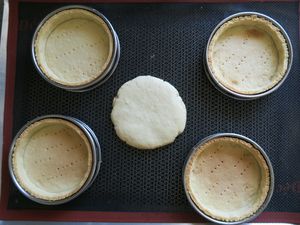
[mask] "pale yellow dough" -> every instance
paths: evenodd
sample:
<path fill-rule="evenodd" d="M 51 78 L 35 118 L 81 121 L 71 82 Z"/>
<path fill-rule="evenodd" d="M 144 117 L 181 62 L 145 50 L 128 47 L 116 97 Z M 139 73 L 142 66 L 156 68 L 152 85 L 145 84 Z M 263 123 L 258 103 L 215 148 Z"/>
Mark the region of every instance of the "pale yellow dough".
<path fill-rule="evenodd" d="M 288 61 L 288 51 L 286 41 L 279 29 L 270 22 L 265 19 L 255 16 L 241 16 L 228 21 L 219 28 L 211 40 L 208 50 L 208 65 L 217 81 L 227 88 L 235 92 L 243 94 L 257 94 L 268 90 L 275 86 L 283 77 L 287 69 Z"/>
<path fill-rule="evenodd" d="M 208 141 L 197 149 L 188 161 L 187 168 L 185 172 L 185 182 L 188 193 L 197 206 L 201 210 L 206 214 L 216 219 L 224 221 L 239 221 L 252 215 L 258 210 L 265 200 L 269 189 L 270 181 L 269 169 L 265 160 L 258 150 L 254 148 L 251 144 L 237 138 L 225 137 L 221 137 Z"/>
<path fill-rule="evenodd" d="M 184 103 L 177 90 L 169 83 L 153 76 L 141 76 L 129 81 L 122 85 L 113 101 L 113 109 L 111 114 L 111 118 L 118 137 L 131 146 L 141 149 L 152 149 L 172 143 L 179 134 L 182 133 L 185 128 L 186 122 L 186 108 Z"/>
<path fill-rule="evenodd" d="M 43 72 L 49 79 L 61 84 L 69 86 L 75 86 L 87 84 L 98 78 L 106 68 L 110 62 L 112 55 L 113 47 L 112 34 L 105 22 L 98 16 L 86 10 L 80 9 L 70 9 L 59 12 L 46 21 L 44 25 L 40 28 L 35 41 L 35 56 L 39 66 Z"/>
<path fill-rule="evenodd" d="M 20 185 L 29 193 L 35 197 L 46 200 L 58 200 L 63 199 L 77 192 L 85 183 L 90 173 L 92 165 L 92 155 L 90 143 L 82 130 L 70 122 L 60 119 L 44 119 L 30 125 L 20 136 L 17 140 L 13 150 L 13 160 L 12 158 L 13 171 Z"/>

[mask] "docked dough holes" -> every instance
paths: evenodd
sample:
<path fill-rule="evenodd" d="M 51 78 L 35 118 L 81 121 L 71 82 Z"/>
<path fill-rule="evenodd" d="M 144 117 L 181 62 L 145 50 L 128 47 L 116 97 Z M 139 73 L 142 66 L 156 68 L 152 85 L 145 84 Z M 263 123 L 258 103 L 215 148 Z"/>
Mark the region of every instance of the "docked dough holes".
<path fill-rule="evenodd" d="M 122 85 L 113 101 L 113 109 L 111 114 L 111 118 L 117 134 L 121 140 L 134 147 L 141 149 L 153 149 L 172 143 L 178 135 L 184 131 L 186 123 L 186 108 L 184 103 L 177 90 L 169 83 L 161 79 L 150 76 L 141 76 L 129 81 Z"/>

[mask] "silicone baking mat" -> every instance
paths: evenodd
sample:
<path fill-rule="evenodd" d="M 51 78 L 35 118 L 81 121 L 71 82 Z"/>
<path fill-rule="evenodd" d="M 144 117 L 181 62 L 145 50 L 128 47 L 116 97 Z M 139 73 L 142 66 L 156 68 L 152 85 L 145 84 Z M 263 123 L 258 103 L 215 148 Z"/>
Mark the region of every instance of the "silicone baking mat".
<path fill-rule="evenodd" d="M 53 87 L 40 77 L 34 67 L 31 57 L 31 40 L 37 24 L 50 12 L 67 3 L 49 3 L 11 1 L 10 7 L 7 84 L 6 91 L 3 181 L 0 215 L 2 219 L 14 219 L 82 221 L 190 222 L 203 220 L 200 216 L 196 215 L 188 204 L 183 190 L 181 173 L 184 161 L 191 148 L 201 139 L 211 134 L 222 132 L 232 132 L 242 134 L 254 140 L 264 148 L 273 163 L 275 175 L 275 191 L 272 199 L 265 212 L 256 220 L 266 222 L 300 222 L 300 102 L 299 25 L 298 2 L 188 3 L 100 3 L 86 4 L 102 12 L 111 22 L 119 36 L 121 47 L 121 57 L 117 69 L 111 78 L 103 85 L 94 90 L 83 93 L 72 93 Z M 44 114 L 61 114 L 76 117 L 90 125 L 97 135 L 101 143 L 103 160 L 99 175 L 92 186 L 77 199 L 61 206 L 50 207 L 40 205 L 26 199 L 12 184 L 8 175 L 7 162 L 8 149 L 13 136 L 27 121 Z M 280 89 L 267 97 L 252 101 L 240 101 L 231 99 L 218 92 L 209 82 L 203 70 L 202 57 L 208 38 L 214 27 L 225 17 L 241 11 L 257 11 L 271 16 L 285 28 L 291 39 L 294 49 L 294 63 L 288 78 Z M 113 98 L 123 83 L 138 76 L 148 74 L 167 80 L 177 88 L 187 107 L 187 124 L 184 133 L 177 138 L 173 144 L 153 151 L 141 151 L 130 147 L 119 140 L 115 133 L 110 117 Z"/>

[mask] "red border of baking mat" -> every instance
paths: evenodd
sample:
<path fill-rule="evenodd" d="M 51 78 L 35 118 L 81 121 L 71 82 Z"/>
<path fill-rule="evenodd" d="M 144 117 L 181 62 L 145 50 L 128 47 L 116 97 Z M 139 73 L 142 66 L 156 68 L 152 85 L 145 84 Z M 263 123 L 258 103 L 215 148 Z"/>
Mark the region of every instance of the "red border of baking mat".
<path fill-rule="evenodd" d="M 14 84 L 16 69 L 17 36 L 18 28 L 18 6 L 19 2 L 51 2 L 56 3 L 60 2 L 67 3 L 87 3 L 83 0 L 11 0 L 9 4 L 9 24 L 7 50 L 7 66 L 6 89 L 5 99 L 4 120 L 3 154 L 2 175 L 2 183 L 0 207 L 0 219 L 7 220 L 29 220 L 52 221 L 103 222 L 205 222 L 205 219 L 195 213 L 182 213 L 148 212 L 109 212 L 87 211 L 65 211 L 57 210 L 53 211 L 49 210 L 17 210 L 7 209 L 8 198 L 9 194 L 9 185 L 11 185 L 8 169 L 8 154 L 10 145 L 12 138 L 13 110 L 14 88 Z M 89 3 L 152 3 L 159 2 L 172 3 L 176 2 L 203 3 L 222 3 L 245 2 L 270 2 L 274 0 L 186 0 L 188 1 L 180 0 L 90 0 Z M 253 222 L 275 222 L 300 223 L 300 213 L 278 212 L 264 212 Z M 298 0 L 279 0 L 282 2 L 295 2 Z M 300 0 L 299 2 L 299 16 L 300 14 Z M 299 27 L 300 25 L 300 17 L 299 19 Z"/>

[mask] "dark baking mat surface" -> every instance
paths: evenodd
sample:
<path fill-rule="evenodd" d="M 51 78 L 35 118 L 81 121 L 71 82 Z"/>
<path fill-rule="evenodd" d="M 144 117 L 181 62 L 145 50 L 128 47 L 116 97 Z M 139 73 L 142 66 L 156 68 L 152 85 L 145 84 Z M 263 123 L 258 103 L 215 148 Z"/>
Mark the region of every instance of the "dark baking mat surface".
<path fill-rule="evenodd" d="M 32 63 L 30 47 L 34 30 L 41 19 L 48 13 L 62 5 L 54 4 L 23 3 L 19 4 L 19 24 L 16 79 L 14 103 L 14 124 L 13 135 L 28 121 L 40 115 L 51 114 L 69 115 L 81 119 L 91 126 L 99 138 L 102 147 L 103 161 L 99 175 L 92 186 L 76 200 L 62 206 L 48 207 L 36 204 L 25 198 L 11 185 L 8 208 L 13 209 L 35 209 L 113 211 L 160 211 L 164 212 L 191 211 L 183 190 L 181 173 L 184 161 L 191 148 L 201 139 L 211 134 L 221 132 L 233 132 L 245 135 L 257 141 L 265 150 L 273 163 L 275 175 L 275 193 L 266 211 L 300 212 L 300 92 L 298 3 L 252 3 L 230 4 L 102 4 L 90 5 L 104 14 L 111 22 L 119 36 L 121 45 L 121 60 L 114 75 L 102 86 L 92 91 L 81 93 L 70 93 L 51 86 L 39 76 Z M 239 101 L 228 98 L 215 90 L 206 77 L 202 65 L 202 55 L 209 35 L 217 23 L 229 15 L 241 11 L 255 11 L 267 14 L 281 23 L 290 36 L 294 47 L 294 62 L 290 75 L 282 87 L 272 95 L 253 101 Z M 187 107 L 187 124 L 184 133 L 178 137 L 174 143 L 166 147 L 152 151 L 140 151 L 126 145 L 117 138 L 110 119 L 112 100 L 118 89 L 123 83 L 138 76 L 147 74 L 156 76 L 169 82 L 177 88 Z"/>

